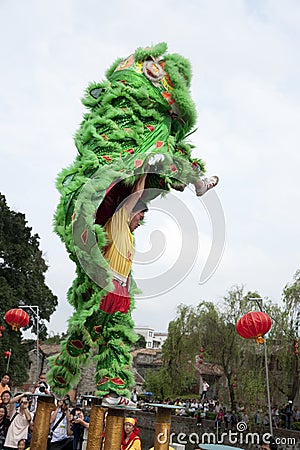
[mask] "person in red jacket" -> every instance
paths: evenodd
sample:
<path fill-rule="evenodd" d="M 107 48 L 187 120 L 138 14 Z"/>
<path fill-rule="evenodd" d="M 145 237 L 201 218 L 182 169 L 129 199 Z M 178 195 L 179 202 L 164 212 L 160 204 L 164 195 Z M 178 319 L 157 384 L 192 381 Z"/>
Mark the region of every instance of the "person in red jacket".
<path fill-rule="evenodd" d="M 122 450 L 140 450 L 142 449 L 140 437 L 139 438 L 140 431 L 138 427 L 137 426 L 137 419 L 128 417 L 124 419 L 124 425 L 122 434 L 121 449 Z"/>

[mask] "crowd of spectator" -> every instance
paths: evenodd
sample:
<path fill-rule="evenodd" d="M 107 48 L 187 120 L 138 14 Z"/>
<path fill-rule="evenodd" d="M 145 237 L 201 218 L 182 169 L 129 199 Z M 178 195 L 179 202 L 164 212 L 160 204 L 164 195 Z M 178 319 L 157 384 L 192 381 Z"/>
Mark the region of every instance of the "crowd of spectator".
<path fill-rule="evenodd" d="M 34 422 L 37 405 L 37 399 L 39 395 L 50 395 L 50 387 L 47 382 L 45 374 L 41 374 L 39 380 L 30 392 L 24 392 L 12 395 L 9 384 L 10 380 L 9 374 L 4 374 L 0 382 L 0 450 L 26 450 L 30 448 L 30 442 L 34 426 Z M 89 417 L 85 415 L 83 410 L 78 404 L 74 407 L 71 406 L 70 398 L 67 394 L 62 400 L 55 400 L 56 406 L 50 417 L 49 427 L 48 450 L 85 450 L 89 425 Z"/>
<path fill-rule="evenodd" d="M 229 408 L 217 399 L 209 399 L 202 395 L 198 400 L 197 398 L 187 399 L 177 398 L 173 400 L 169 398 L 161 402 L 162 403 L 173 405 L 179 407 L 174 411 L 174 415 L 186 417 L 194 417 L 198 426 L 200 427 L 203 419 L 210 419 L 215 421 L 215 426 L 224 429 L 235 429 L 238 422 L 242 422 L 246 423 L 248 428 L 254 426 L 261 428 L 269 426 L 269 413 L 267 409 L 255 408 L 251 404 L 251 408 L 247 409 L 244 405 L 240 404 L 234 409 Z M 291 429 L 293 424 L 300 421 L 300 411 L 298 407 L 294 407 L 291 399 L 284 405 L 272 407 L 272 423 L 275 429 L 282 428 Z M 156 409 L 151 407 L 151 402 L 157 403 L 157 400 L 149 399 L 145 402 L 143 399 L 138 401 L 138 405 L 141 409 L 150 411 Z"/>

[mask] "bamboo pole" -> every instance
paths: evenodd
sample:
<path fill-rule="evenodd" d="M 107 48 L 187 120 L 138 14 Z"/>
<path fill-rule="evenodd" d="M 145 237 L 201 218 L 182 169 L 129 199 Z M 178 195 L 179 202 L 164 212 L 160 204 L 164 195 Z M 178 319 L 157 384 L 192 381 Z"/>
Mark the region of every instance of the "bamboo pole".
<path fill-rule="evenodd" d="M 171 419 L 171 408 L 166 408 L 168 407 L 159 404 L 156 415 L 155 428 L 154 450 L 169 450 L 170 437 Z"/>
<path fill-rule="evenodd" d="M 90 416 L 90 422 L 88 434 L 87 445 L 86 450 L 99 450 L 100 446 L 103 436 L 104 426 L 104 422 L 105 416 L 107 409 L 100 406 L 96 404 L 92 404 Z"/>
<path fill-rule="evenodd" d="M 32 438 L 30 444 L 30 450 L 46 450 L 49 432 L 50 424 L 50 419 L 52 411 L 55 409 L 54 399 L 52 396 L 42 395 L 37 398 L 37 407 L 34 422 Z"/>
<path fill-rule="evenodd" d="M 121 445 L 122 433 L 124 421 L 124 416 L 125 408 L 119 409 L 113 408 L 109 408 L 106 420 L 105 435 L 104 450 L 120 450 Z"/>

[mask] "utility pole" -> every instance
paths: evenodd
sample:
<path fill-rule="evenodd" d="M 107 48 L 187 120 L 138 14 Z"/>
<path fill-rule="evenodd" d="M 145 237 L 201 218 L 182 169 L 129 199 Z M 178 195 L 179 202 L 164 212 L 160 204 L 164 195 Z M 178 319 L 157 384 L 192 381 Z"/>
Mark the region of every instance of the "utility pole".
<path fill-rule="evenodd" d="M 35 317 L 36 321 L 36 378 L 35 382 L 37 382 L 39 378 L 39 306 L 35 305 L 20 305 L 19 307 L 24 309 L 27 308 L 31 310 Z"/>

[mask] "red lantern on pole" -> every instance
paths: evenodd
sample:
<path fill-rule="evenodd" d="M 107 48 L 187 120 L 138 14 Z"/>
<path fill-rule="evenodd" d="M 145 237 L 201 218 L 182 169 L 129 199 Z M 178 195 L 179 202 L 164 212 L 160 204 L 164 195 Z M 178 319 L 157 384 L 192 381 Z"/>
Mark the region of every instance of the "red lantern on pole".
<path fill-rule="evenodd" d="M 9 356 L 11 355 L 11 352 L 9 351 L 4 351 L 3 354 L 6 359 L 10 357 Z"/>
<path fill-rule="evenodd" d="M 239 319 L 236 325 L 236 330 L 240 336 L 245 337 L 243 338 L 249 339 L 254 338 L 258 344 L 262 343 L 266 340 L 262 336 L 269 331 L 272 325 L 272 321 L 270 317 L 267 313 L 259 311 L 260 312 L 249 312 L 243 316 Z"/>
<path fill-rule="evenodd" d="M 205 351 L 203 347 L 202 346 L 199 350 L 198 361 L 199 364 L 202 364 L 204 360 L 204 351 Z"/>
<path fill-rule="evenodd" d="M 2 324 L 0 327 L 0 337 L 2 337 L 4 330 L 5 332 L 5 328 Z"/>
<path fill-rule="evenodd" d="M 28 325 L 29 321 L 29 316 L 24 310 L 15 308 L 8 311 L 5 316 L 5 319 L 8 324 L 12 326 L 13 331 L 18 331 L 21 327 L 25 327 Z"/>

